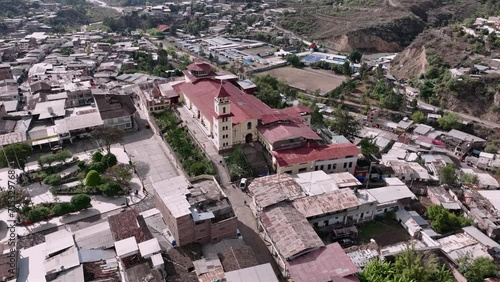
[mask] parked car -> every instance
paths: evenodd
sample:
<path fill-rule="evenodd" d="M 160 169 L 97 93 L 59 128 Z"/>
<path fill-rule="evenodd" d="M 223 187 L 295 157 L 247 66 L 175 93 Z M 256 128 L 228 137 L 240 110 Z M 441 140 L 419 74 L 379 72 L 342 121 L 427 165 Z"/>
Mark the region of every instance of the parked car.
<path fill-rule="evenodd" d="M 60 151 L 61 149 L 62 151 L 62 147 L 59 145 L 57 145 L 53 147 L 52 146 L 51 150 L 53 154 L 54 154 Z"/>
<path fill-rule="evenodd" d="M 355 243 L 352 239 L 348 238 L 344 238 L 346 239 L 342 239 L 338 241 L 338 242 L 342 248 L 347 248 L 352 246 L 356 244 Z"/>

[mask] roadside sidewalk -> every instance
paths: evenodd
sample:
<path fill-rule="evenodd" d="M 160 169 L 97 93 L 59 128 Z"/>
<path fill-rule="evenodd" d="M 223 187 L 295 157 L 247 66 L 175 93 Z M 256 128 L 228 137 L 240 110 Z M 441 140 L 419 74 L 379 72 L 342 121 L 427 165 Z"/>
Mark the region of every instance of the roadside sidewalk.
<path fill-rule="evenodd" d="M 180 114 L 181 119 L 186 126 L 193 137 L 195 139 L 211 160 L 215 167 L 219 176 L 221 186 L 226 186 L 230 185 L 230 177 L 224 161 L 224 158 L 219 154 L 214 145 L 209 139 L 201 125 L 197 120 L 192 117 L 192 113 L 190 113 L 188 109 L 183 106 L 177 108 Z"/>
<path fill-rule="evenodd" d="M 126 207 L 127 203 L 133 205 L 141 201 L 145 196 L 143 189 L 142 183 L 138 175 L 134 173 L 132 178 L 128 187 L 132 192 L 125 197 L 106 197 L 99 195 L 93 195 L 91 201 L 92 207 L 86 210 L 64 216 L 53 218 L 47 221 L 36 223 L 30 226 L 17 226 L 17 235 L 24 236 L 30 233 L 38 232 L 84 219 L 93 216 L 110 212 L 111 211 Z M 72 195 L 62 195 L 54 196 L 50 190 L 50 186 L 40 183 L 33 183 L 22 188 L 28 190 L 32 198 L 33 204 L 38 204 L 46 202 L 69 201 L 71 200 Z M 120 145 L 112 145 L 111 152 L 117 156 L 117 160 L 121 163 L 128 163 L 130 158 Z M 0 221 L 8 222 L 8 211 L 4 210 L 0 212 Z M 91 152 L 82 153 L 75 155 L 82 159 L 89 159 Z M 7 234 L 0 234 L 0 242 L 7 240 Z M 1 169 L 0 174 L 3 178 L 8 169 Z M 137 196 L 135 193 L 136 189 L 138 192 Z"/>

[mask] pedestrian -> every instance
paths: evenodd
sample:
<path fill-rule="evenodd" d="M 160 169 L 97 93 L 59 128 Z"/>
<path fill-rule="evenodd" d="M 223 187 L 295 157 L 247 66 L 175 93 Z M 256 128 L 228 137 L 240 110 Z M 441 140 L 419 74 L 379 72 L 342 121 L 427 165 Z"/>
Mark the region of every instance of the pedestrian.
<path fill-rule="evenodd" d="M 245 199 L 244 204 L 246 207 L 247 205 L 247 201 Z"/>
<path fill-rule="evenodd" d="M 39 180 L 39 185 L 42 186 L 42 182 L 43 181 Z"/>

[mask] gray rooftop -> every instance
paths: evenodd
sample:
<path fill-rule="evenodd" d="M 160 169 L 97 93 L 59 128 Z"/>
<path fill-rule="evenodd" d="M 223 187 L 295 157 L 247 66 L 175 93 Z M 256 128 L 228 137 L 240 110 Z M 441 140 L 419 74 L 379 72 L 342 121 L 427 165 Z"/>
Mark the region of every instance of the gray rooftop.
<path fill-rule="evenodd" d="M 279 282 L 270 264 L 266 263 L 267 264 L 263 264 L 242 269 L 226 272 L 225 275 L 227 282 Z"/>
<path fill-rule="evenodd" d="M 34 115 L 39 114 L 39 120 L 45 119 L 65 116 L 66 111 L 65 108 L 65 99 L 60 99 L 62 100 L 57 100 L 37 103 L 33 112 Z"/>
<path fill-rule="evenodd" d="M 445 133 L 445 135 L 458 139 L 462 141 L 480 142 L 484 142 L 485 140 L 479 137 L 457 130 L 453 129 L 447 133 Z"/>

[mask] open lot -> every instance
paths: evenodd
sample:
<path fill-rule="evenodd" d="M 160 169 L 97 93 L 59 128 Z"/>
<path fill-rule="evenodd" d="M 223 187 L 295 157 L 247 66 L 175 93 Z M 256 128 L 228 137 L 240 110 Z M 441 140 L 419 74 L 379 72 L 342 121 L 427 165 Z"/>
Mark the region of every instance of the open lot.
<path fill-rule="evenodd" d="M 370 239 L 374 239 L 380 247 L 384 246 L 391 245 L 404 241 L 409 240 L 410 236 L 407 232 L 396 220 L 390 219 L 384 219 L 380 220 L 374 220 L 367 223 L 363 225 L 358 226 L 359 237 L 360 243 L 366 243 L 370 242 Z"/>
<path fill-rule="evenodd" d="M 254 48 L 250 48 L 241 50 L 242 52 L 247 53 L 251 55 L 264 54 L 269 52 L 273 52 L 273 54 L 276 50 L 276 48 L 265 46 L 261 46 L 263 47 Z"/>
<path fill-rule="evenodd" d="M 274 69 L 260 73 L 259 75 L 269 74 L 279 79 L 283 79 L 287 81 L 289 85 L 295 88 L 311 93 L 320 88 L 321 94 L 329 92 L 339 86 L 346 78 L 342 76 L 337 75 L 330 71 L 318 70 L 307 68 L 300 69 L 291 67 L 283 67 Z"/>

